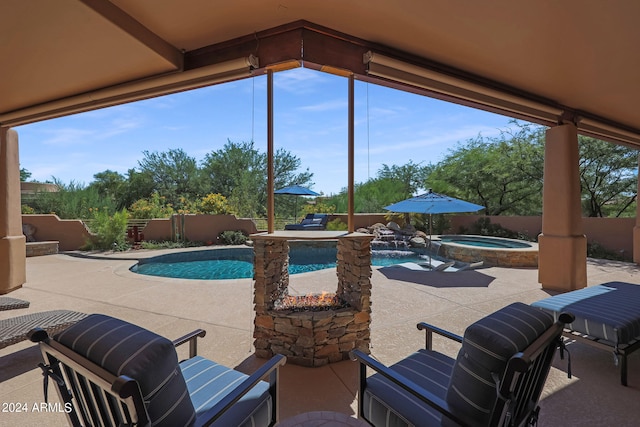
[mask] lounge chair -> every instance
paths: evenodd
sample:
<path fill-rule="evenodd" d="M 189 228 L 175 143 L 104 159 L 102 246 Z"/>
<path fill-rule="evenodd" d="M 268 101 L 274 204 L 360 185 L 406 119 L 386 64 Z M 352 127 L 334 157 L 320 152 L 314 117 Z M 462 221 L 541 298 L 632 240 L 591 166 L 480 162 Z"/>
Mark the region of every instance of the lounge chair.
<path fill-rule="evenodd" d="M 404 268 L 415 271 L 445 271 L 448 269 L 452 268 L 455 263 L 454 261 L 449 261 L 445 262 L 433 260 L 431 263 L 427 262 L 413 263 L 415 262 L 406 262 L 393 265 L 389 267 L 399 267 Z"/>
<path fill-rule="evenodd" d="M 298 224 L 285 224 L 285 230 L 304 230 L 308 231 L 315 230 L 325 230 L 329 217 L 327 214 L 307 214 L 303 220 Z"/>
<path fill-rule="evenodd" d="M 57 333 L 81 320 L 87 316 L 87 314 L 68 310 L 55 310 L 28 314 L 7 319 L 0 320 L 0 349 L 8 346 L 28 339 L 28 333 L 34 328 L 38 327 L 46 331 L 51 334 Z"/>
<path fill-rule="evenodd" d="M 59 396 L 64 407 L 69 409 L 66 415 L 71 425 L 186 426 L 273 426 L 277 421 L 277 368 L 285 363 L 286 358 L 280 354 L 275 356 L 250 376 L 226 367 L 197 355 L 197 337 L 206 335 L 204 330 L 197 330 L 173 342 L 141 327 L 109 316 L 94 314 L 52 338 L 44 331 L 36 329 L 30 333 L 30 340 L 39 343 L 45 363 L 40 365 L 45 376 L 55 379 Z M 190 358 L 179 363 L 175 346 L 190 342 Z M 262 377 L 268 377 L 268 382 L 262 381 Z"/>
<path fill-rule="evenodd" d="M 25 308 L 29 308 L 30 302 L 18 299 L 9 297 L 0 297 L 0 311 L 16 309 Z"/>
<path fill-rule="evenodd" d="M 640 348 L 640 311 L 637 306 L 640 299 L 640 285 L 621 282 L 609 282 L 603 284 L 561 294 L 547 298 L 532 304 L 533 306 L 551 313 L 556 317 L 563 311 L 571 311 L 575 316 L 575 321 L 567 326 L 563 334 L 566 338 L 613 352 L 615 365 L 620 364 L 620 380 L 622 385 L 627 386 L 627 356 Z"/>
<path fill-rule="evenodd" d="M 360 379 L 358 403 L 358 416 L 374 426 L 432 426 L 447 425 L 480 426 L 524 426 L 538 418 L 538 403 L 556 348 L 562 344 L 561 335 L 564 323 L 572 321 L 572 316 L 564 313 L 556 323 L 551 315 L 522 303 L 514 303 L 476 322 L 466 329 L 464 338 L 425 323 L 418 324 L 418 329 L 426 331 L 426 349 L 420 350 L 390 367 L 385 366 L 374 358 L 358 350 L 353 350 L 351 354 L 360 364 Z M 454 359 L 432 350 L 432 336 L 434 332 L 462 344 L 458 357 Z M 367 378 L 367 367 L 378 372 Z"/>

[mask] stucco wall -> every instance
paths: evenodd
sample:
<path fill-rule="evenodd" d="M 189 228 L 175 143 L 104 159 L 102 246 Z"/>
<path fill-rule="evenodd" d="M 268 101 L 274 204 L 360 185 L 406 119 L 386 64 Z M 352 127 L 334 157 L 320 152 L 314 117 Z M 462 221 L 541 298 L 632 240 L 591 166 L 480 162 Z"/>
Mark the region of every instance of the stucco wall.
<path fill-rule="evenodd" d="M 585 232 L 589 243 L 596 242 L 610 250 L 622 253 L 626 259 L 631 259 L 633 252 L 633 230 L 636 218 L 582 218 Z M 81 220 L 62 220 L 56 215 L 22 215 L 22 224 L 30 223 L 37 227 L 35 237 L 37 241 L 57 240 L 61 251 L 81 249 L 90 235 L 88 231 Z M 219 233 L 228 230 L 242 230 L 246 235 L 258 232 L 254 222 L 249 219 L 239 219 L 232 215 L 185 215 L 185 237 L 190 241 L 214 242 Z M 541 217 L 531 216 L 524 217 L 490 216 L 491 223 L 499 224 L 508 229 L 521 232 L 535 239 L 541 230 L 542 221 Z M 173 236 L 171 219 L 152 219 L 142 231 L 146 240 L 171 240 Z M 458 233 L 461 227 L 468 227 L 483 215 L 447 215 L 452 227 L 447 232 Z M 368 226 L 378 222 L 386 223 L 385 214 L 356 214 L 354 218 L 356 228 Z M 346 224 L 347 214 L 333 214 L 332 218 L 339 218 Z M 178 215 L 174 221 L 178 221 Z"/>
<path fill-rule="evenodd" d="M 60 219 L 57 215 L 51 214 L 33 214 L 29 215 L 22 215 L 22 224 L 31 224 L 36 227 L 36 231 L 34 235 L 36 241 L 59 241 L 59 251 L 76 250 L 84 246 L 91 235 L 81 220 L 69 219 Z"/>
<path fill-rule="evenodd" d="M 597 243 L 609 250 L 619 252 L 626 259 L 631 260 L 633 252 L 633 229 L 635 225 L 635 218 L 598 218 L 582 217 L 583 227 L 588 243 Z M 535 239 L 542 229 L 542 218 L 538 216 L 489 216 L 491 223 L 498 224 L 507 229 L 521 232 Z M 458 233 L 461 227 L 468 228 L 471 224 L 484 216 L 478 215 L 448 215 L 451 225 L 451 232 Z"/>
<path fill-rule="evenodd" d="M 145 240 L 171 240 L 175 237 L 174 232 L 180 233 L 182 229 L 182 221 L 184 218 L 184 237 L 190 241 L 211 242 L 215 243 L 218 235 L 224 231 L 233 230 L 241 231 L 247 235 L 252 234 L 257 232 L 255 224 L 251 219 L 239 219 L 232 215 L 175 215 L 172 222 L 172 218 L 160 219 L 152 219 L 142 231 L 144 235 Z"/>

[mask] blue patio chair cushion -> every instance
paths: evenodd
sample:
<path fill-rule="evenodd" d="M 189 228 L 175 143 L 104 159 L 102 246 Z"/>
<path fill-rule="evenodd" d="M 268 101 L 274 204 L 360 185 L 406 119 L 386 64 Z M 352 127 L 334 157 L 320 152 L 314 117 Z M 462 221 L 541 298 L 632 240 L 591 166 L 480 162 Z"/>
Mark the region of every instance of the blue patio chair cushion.
<path fill-rule="evenodd" d="M 635 339 L 640 338 L 640 313 L 637 302 L 640 298 L 640 285 L 621 282 L 611 282 L 561 294 L 535 302 L 531 305 L 552 313 L 556 319 L 562 311 L 571 312 L 576 318 L 567 328 L 610 342 L 615 345 L 626 344 Z"/>
<path fill-rule="evenodd" d="M 195 419 L 195 410 L 190 400 L 186 384 L 179 367 L 176 351 L 171 341 L 150 331 L 122 320 L 99 314 L 93 314 L 84 319 L 55 336 L 54 339 L 105 369 L 114 375 L 125 375 L 134 379 L 138 382 L 145 402 L 148 414 L 154 426 L 167 426 L 190 425 Z"/>
<path fill-rule="evenodd" d="M 442 422 L 440 413 L 380 375 L 375 374 L 367 379 L 367 384 L 362 401 L 364 416 L 370 423 L 376 426 L 398 427 L 417 426 L 437 426 Z M 393 370 L 399 373 L 444 400 L 455 359 L 437 352 L 426 350 L 420 350 L 390 367 Z"/>
<path fill-rule="evenodd" d="M 509 358 L 523 350 L 550 327 L 555 323 L 552 315 L 522 303 L 514 303 L 470 325 L 465 332 L 462 345 L 453 370 L 446 399 L 454 412 L 475 421 L 480 425 L 486 424 L 497 398 L 496 381 L 503 376 Z"/>
<path fill-rule="evenodd" d="M 244 380 L 249 376 L 238 371 L 231 369 L 199 356 L 180 362 L 180 367 L 183 373 L 197 416 L 200 416 L 216 404 Z M 269 425 L 272 414 L 272 403 L 268 383 L 261 381 L 255 386 L 218 420 L 216 425 L 247 427 Z"/>

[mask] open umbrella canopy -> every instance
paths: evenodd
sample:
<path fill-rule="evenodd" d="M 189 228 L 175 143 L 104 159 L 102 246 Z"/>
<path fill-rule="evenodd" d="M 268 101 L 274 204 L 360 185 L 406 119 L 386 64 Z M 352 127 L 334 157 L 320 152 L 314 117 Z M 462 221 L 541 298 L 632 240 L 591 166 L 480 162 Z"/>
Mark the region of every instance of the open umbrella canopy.
<path fill-rule="evenodd" d="M 299 196 L 318 196 L 319 194 L 305 187 L 297 185 L 291 185 L 293 186 L 288 186 L 274 191 L 274 194 L 301 195 Z"/>
<path fill-rule="evenodd" d="M 279 194 L 299 196 L 319 196 L 319 194 L 305 187 L 298 185 L 292 185 L 274 191 L 274 194 Z M 297 221 L 297 197 L 294 204 L 294 221 Z"/>
<path fill-rule="evenodd" d="M 435 193 L 430 189 L 427 193 L 398 202 L 383 208 L 393 212 L 406 213 L 440 214 L 447 213 L 452 213 L 475 212 L 485 208 L 482 206 L 468 202 L 441 194 Z"/>

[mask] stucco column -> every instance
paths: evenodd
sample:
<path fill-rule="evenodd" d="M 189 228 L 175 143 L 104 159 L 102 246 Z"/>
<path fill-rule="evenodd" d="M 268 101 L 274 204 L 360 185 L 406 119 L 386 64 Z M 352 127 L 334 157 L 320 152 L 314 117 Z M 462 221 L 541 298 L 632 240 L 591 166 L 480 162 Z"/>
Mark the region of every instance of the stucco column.
<path fill-rule="evenodd" d="M 636 216 L 636 222 L 633 231 L 633 259 L 636 264 L 640 264 L 640 202 L 637 201 Z M 640 195 L 640 179 L 638 179 L 637 188 L 637 194 Z M 640 153 L 638 159 L 638 171 L 640 174 Z"/>
<path fill-rule="evenodd" d="M 542 233 L 539 237 L 539 281 L 544 289 L 567 291 L 583 288 L 587 285 L 586 264 L 586 254 L 587 244 L 586 237 L 583 233 L 579 171 L 579 159 L 577 131 L 573 124 L 564 124 L 549 129 L 546 133 L 544 172 Z"/>
<path fill-rule="evenodd" d="M 26 241 L 22 231 L 20 182 L 18 144 L 18 133 L 11 129 L 0 127 L 0 294 L 4 294 L 20 287 L 26 280 Z"/>

